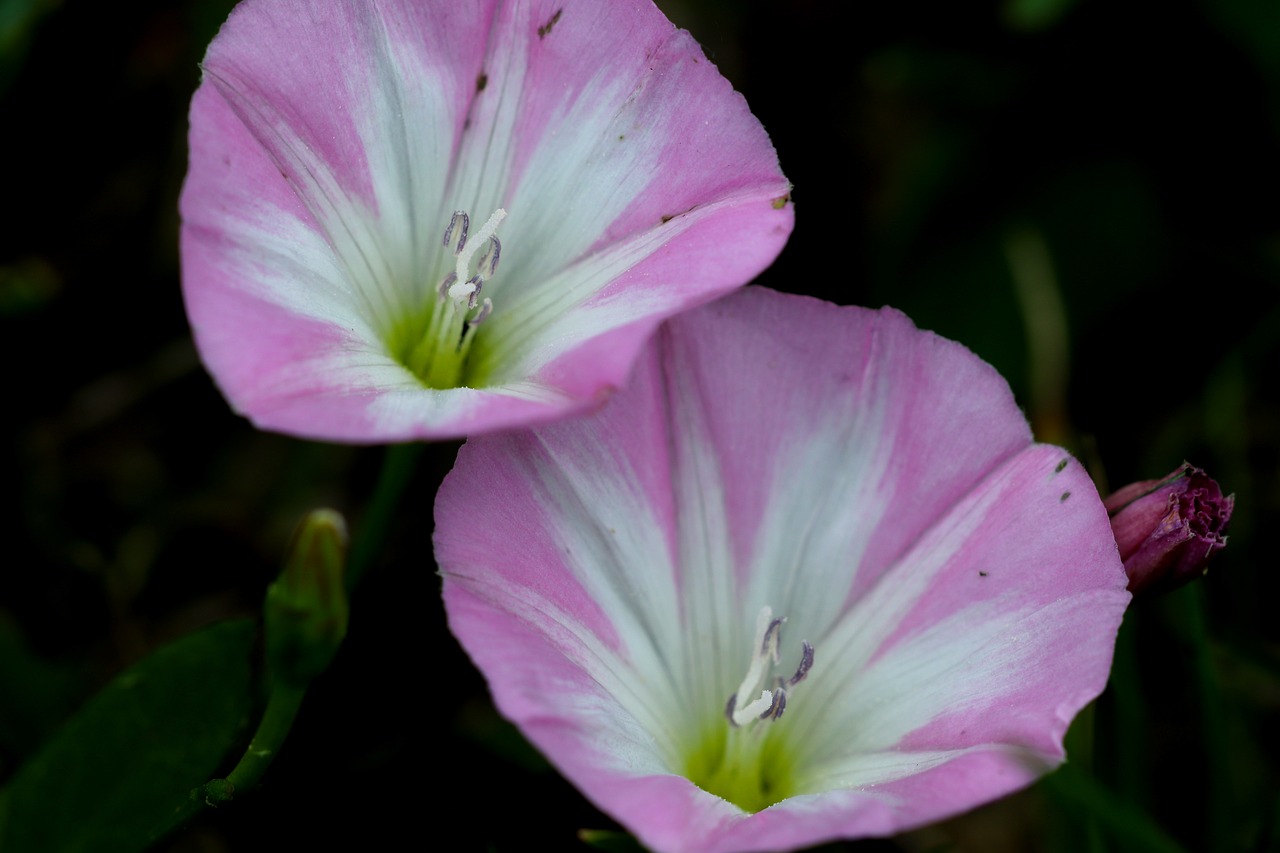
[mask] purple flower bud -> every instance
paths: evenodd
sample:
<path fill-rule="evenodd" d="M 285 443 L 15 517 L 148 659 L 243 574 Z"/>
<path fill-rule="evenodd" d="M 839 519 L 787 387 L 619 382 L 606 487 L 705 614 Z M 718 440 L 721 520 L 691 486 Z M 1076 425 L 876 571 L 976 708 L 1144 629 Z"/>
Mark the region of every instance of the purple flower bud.
<path fill-rule="evenodd" d="M 1218 483 L 1203 472 L 1185 462 L 1165 479 L 1133 483 L 1117 491 L 1104 501 L 1129 581 L 1129 590 L 1134 593 L 1171 589 L 1205 573 L 1208 559 L 1227 544 L 1225 531 L 1233 509 L 1234 495 L 1224 497 Z"/>

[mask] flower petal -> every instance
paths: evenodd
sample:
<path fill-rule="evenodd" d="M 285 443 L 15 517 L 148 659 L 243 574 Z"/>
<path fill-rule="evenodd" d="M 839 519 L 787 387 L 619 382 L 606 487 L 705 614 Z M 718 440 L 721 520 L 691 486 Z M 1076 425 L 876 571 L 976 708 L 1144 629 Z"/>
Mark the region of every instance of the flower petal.
<path fill-rule="evenodd" d="M 1115 545 L 1099 535 L 1098 500 L 1092 482 L 1074 461 L 1058 471 L 1066 454 L 1049 446 L 1033 446 L 998 468 L 945 515 L 858 600 L 829 636 L 818 642 L 825 665 L 857 677 L 826 679 L 816 665 L 803 702 L 796 702 L 789 723 L 804 733 L 797 758 L 814 775 L 799 784 L 807 790 L 871 786 L 893 803 L 897 827 L 918 825 L 1019 788 L 1062 761 L 1062 738 L 1071 719 L 1106 683 L 1116 631 L 1129 598 L 1115 572 Z M 984 769 L 965 778 L 966 801 L 919 795 L 917 773 L 963 757 L 966 765 Z"/>
<path fill-rule="evenodd" d="M 329 4 L 313 0 L 244 0 L 211 45 L 191 111 L 191 165 L 181 201 L 184 296 L 200 353 L 232 405 L 262 427 L 311 437 L 368 442 L 453 436 L 554 419 L 595 405 L 623 380 L 637 351 L 661 319 L 733 288 L 759 272 L 778 253 L 793 225 L 787 187 L 765 132 L 687 34 L 677 30 L 650 4 L 601 4 L 580 0 L 456 4 L 407 2 Z M 484 217 L 504 205 L 502 271 L 485 285 L 495 311 L 477 333 L 471 357 L 482 388 L 430 389 L 398 361 L 387 340 L 397 323 L 426 311 L 452 259 L 439 238 L 454 209 Z"/>
<path fill-rule="evenodd" d="M 469 441 L 437 498 L 436 547 L 451 628 L 487 677 L 497 705 L 591 799 L 657 850 L 762 850 L 898 831 L 960 811 L 1024 785 L 1062 759 L 1062 735 L 1071 717 L 1105 684 L 1114 638 L 1128 595 L 1105 510 L 1084 471 L 1056 448 L 1034 444 L 1003 380 L 964 348 L 916 329 L 897 312 L 846 308 L 751 288 L 669 322 L 639 360 L 630 385 L 591 419 Z M 817 658 L 769 732 L 795 765 L 792 796 L 750 815 L 682 777 L 709 724 L 727 726 L 722 710 L 752 657 L 753 627 L 762 604 L 786 618 L 782 671 L 795 667 L 801 638 L 813 641 Z"/>

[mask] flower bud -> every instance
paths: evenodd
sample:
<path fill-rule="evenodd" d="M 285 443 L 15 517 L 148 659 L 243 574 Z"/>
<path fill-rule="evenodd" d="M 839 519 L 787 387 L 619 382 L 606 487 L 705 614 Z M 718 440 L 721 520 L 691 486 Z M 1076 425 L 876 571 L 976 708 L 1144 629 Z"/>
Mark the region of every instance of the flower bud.
<path fill-rule="evenodd" d="M 1129 581 L 1129 590 L 1134 593 L 1171 589 L 1205 573 L 1208 559 L 1227 544 L 1225 531 L 1233 509 L 1234 495 L 1224 496 L 1218 484 L 1203 471 L 1185 462 L 1165 479 L 1134 483 L 1119 490 L 1104 501 Z"/>
<path fill-rule="evenodd" d="M 278 579 L 268 588 L 264 605 L 266 655 L 274 677 L 298 686 L 303 686 L 327 667 L 345 636 L 349 612 L 344 580 L 347 535 L 344 520 L 337 511 L 322 509 L 311 512 L 295 532 L 284 569 Z"/>

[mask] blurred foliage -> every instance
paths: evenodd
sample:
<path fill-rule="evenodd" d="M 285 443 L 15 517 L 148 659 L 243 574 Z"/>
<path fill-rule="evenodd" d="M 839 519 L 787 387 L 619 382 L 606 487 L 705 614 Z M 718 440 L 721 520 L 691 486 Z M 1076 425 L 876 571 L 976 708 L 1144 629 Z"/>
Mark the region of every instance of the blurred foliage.
<path fill-rule="evenodd" d="M 925 327 L 961 341 L 1005 373 L 1041 437 L 1068 445 L 1090 468 L 1102 490 L 1169 472 L 1186 457 L 1237 494 L 1230 544 L 1198 587 L 1133 606 L 1117 651 L 1115 679 L 1073 741 L 1071 766 L 1044 784 L 958 819 L 892 840 L 831 845 L 831 850 L 1280 850 L 1280 623 L 1270 611 L 1280 592 L 1264 533 L 1280 524 L 1280 87 L 1280 7 L 1268 0 L 1130 0 L 990 0 L 986 3 L 836 4 L 805 0 L 658 0 L 669 16 L 694 33 L 769 130 L 794 189 L 798 230 L 762 283 L 847 303 L 896 305 Z M 176 201 L 185 167 L 185 115 L 203 49 L 233 4 L 228 0 L 140 0 L 127 4 L 0 0 L 0 152 L 9 166 L 0 234 L 0 353 L 8 366 L 0 525 L 8 551 L 0 578 L 0 781 L 18 786 L 90 719 L 118 673 L 175 639 L 258 609 L 296 521 L 313 506 L 334 506 L 350 518 L 357 545 L 383 451 L 316 444 L 257 433 L 231 413 L 197 362 L 183 314 L 178 274 Z M 471 825 L 476 849 L 522 849 L 533 843 L 588 850 L 577 829 L 613 827 L 494 716 L 483 683 L 447 632 L 430 559 L 431 501 L 455 448 L 440 444 L 423 450 L 378 552 L 360 553 L 369 575 L 353 601 L 349 636 L 330 671 L 316 681 L 285 749 L 257 793 L 201 817 L 157 850 L 222 850 L 315 844 L 392 848 L 442 815 L 502 814 Z M 89 755 L 104 779 L 123 768 L 104 740 Z"/>

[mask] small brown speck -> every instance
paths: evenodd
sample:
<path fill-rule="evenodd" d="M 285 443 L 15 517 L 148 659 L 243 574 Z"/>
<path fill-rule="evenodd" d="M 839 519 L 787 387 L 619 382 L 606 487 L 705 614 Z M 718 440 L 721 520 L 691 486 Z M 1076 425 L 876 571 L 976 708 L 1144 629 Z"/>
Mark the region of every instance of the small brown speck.
<path fill-rule="evenodd" d="M 1055 468 L 1055 473 L 1059 473 L 1063 471 L 1069 464 L 1069 460 L 1064 458 L 1059 462 Z"/>
<path fill-rule="evenodd" d="M 537 33 L 540 39 L 545 38 L 551 31 L 562 15 L 563 9 L 561 8 L 556 11 L 546 23 L 538 28 Z"/>
<path fill-rule="evenodd" d="M 989 573 L 985 571 L 980 570 L 978 573 L 980 577 L 988 577 Z"/>
<path fill-rule="evenodd" d="M 1071 495 L 1071 491 L 1065 491 L 1060 497 L 1060 502 L 1065 502 Z"/>
<path fill-rule="evenodd" d="M 482 72 L 478 76 L 476 82 L 476 91 L 481 92 L 486 88 L 488 79 L 486 74 Z"/>
<path fill-rule="evenodd" d="M 772 201 L 772 208 L 776 210 L 784 208 L 790 199 L 789 194 L 784 195 L 776 198 Z"/>
<path fill-rule="evenodd" d="M 661 218 L 661 224 L 665 224 L 675 218 L 674 215 L 663 215 Z"/>

